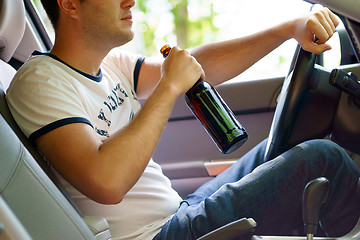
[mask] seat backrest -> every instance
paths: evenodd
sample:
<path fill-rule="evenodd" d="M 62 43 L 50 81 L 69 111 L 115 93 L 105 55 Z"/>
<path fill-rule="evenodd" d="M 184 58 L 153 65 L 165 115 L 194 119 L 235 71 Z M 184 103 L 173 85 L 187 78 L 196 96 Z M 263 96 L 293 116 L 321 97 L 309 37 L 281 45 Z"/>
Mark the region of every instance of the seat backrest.
<path fill-rule="evenodd" d="M 17 217 L 33 239 L 95 239 L 94 235 L 85 223 L 78 212 L 74 208 L 64 196 L 54 182 L 61 187 L 57 179 L 40 155 L 21 131 L 14 120 L 9 110 L 5 100 L 5 92 L 13 77 L 16 71 L 7 63 L 13 55 L 24 34 L 26 21 L 25 16 L 25 8 L 22 0 L 0 0 L 0 114 L 0 196 L 11 210 Z"/>
<path fill-rule="evenodd" d="M 35 239 L 94 239 L 94 236 L 82 219 L 40 167 L 9 126 L 2 116 L 0 116 L 0 195 L 9 206 L 30 234 Z"/>
<path fill-rule="evenodd" d="M 0 57 L 3 61 L 8 62 L 12 57 L 24 34 L 25 30 L 25 9 L 21 0 L 14 0 L 10 1 L 6 0 L 1 0 L 0 3 Z"/>
<path fill-rule="evenodd" d="M 32 239 L 26 230 L 18 219 L 8 206 L 6 202 L 3 200 L 1 196 L 0 197 L 0 239 L 3 240 L 19 240 L 17 239 L 26 240 L 30 240 Z"/>
<path fill-rule="evenodd" d="M 13 118 L 11 114 L 5 99 L 5 93 L 12 79 L 16 72 L 14 68 L 7 63 L 15 52 L 23 37 L 25 30 L 25 8 L 22 0 L 0 0 L 0 71 L 1 75 L 0 80 L 0 113 L 27 149 L 42 168 L 68 200 L 78 212 L 82 216 L 81 212 L 68 195 L 58 180 L 37 150 L 23 133 Z"/>

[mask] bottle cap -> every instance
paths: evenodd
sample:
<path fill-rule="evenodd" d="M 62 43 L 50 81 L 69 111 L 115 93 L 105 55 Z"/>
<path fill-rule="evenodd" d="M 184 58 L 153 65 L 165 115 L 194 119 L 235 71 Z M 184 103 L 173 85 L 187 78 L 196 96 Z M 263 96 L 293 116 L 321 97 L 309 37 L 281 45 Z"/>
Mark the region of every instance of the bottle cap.
<path fill-rule="evenodd" d="M 160 51 L 163 55 L 163 56 L 165 59 L 168 55 L 171 49 L 171 47 L 167 44 L 163 46 L 160 50 Z"/>

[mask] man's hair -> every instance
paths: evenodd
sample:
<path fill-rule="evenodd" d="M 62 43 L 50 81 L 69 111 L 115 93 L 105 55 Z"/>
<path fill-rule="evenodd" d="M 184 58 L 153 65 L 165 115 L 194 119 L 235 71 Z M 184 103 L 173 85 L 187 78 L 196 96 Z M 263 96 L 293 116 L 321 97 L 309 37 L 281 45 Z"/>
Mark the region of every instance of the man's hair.
<path fill-rule="evenodd" d="M 56 30 L 58 22 L 59 16 L 59 7 L 57 1 L 58 0 L 41 0 L 41 2 L 47 14 L 54 29 Z"/>
<path fill-rule="evenodd" d="M 57 23 L 58 24 L 60 10 L 58 5 L 57 0 L 41 0 L 41 2 L 53 27 L 56 31 L 57 27 Z M 86 0 L 80 0 L 80 3 L 82 3 Z"/>

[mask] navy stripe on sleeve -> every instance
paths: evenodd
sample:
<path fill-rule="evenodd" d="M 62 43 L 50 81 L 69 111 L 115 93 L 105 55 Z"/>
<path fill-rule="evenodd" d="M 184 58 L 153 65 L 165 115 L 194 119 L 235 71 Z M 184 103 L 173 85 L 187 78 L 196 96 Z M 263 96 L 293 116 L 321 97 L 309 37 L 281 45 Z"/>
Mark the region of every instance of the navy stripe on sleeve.
<path fill-rule="evenodd" d="M 137 88 L 139 75 L 142 64 L 145 59 L 145 57 L 139 57 L 135 66 L 134 73 L 134 89 L 136 93 Z"/>
<path fill-rule="evenodd" d="M 32 133 L 29 137 L 30 141 L 34 142 L 36 139 L 45 134 L 55 129 L 68 124 L 75 123 L 84 123 L 88 124 L 92 127 L 93 127 L 89 120 L 86 119 L 81 117 L 70 117 L 72 118 L 67 118 L 56 121 L 49 124 L 43 127 Z"/>

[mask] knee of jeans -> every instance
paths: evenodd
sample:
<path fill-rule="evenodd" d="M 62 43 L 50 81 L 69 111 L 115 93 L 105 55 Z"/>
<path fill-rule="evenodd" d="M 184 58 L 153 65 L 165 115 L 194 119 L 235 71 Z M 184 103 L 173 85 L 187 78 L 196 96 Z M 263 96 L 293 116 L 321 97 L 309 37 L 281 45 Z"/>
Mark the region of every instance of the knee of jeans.
<path fill-rule="evenodd" d="M 314 140 L 309 140 L 301 144 L 300 145 L 304 144 L 311 149 L 312 152 L 325 156 L 328 156 L 339 160 L 343 159 L 345 155 L 347 156 L 346 152 L 343 149 L 343 148 L 336 143 L 330 140 L 324 139 L 312 139 Z"/>
<path fill-rule="evenodd" d="M 330 150 L 337 149 L 342 150 L 342 149 L 339 145 L 332 141 L 327 139 L 314 139 L 306 141 L 303 143 L 311 147 L 321 151 L 327 150 L 332 149 Z"/>

